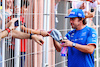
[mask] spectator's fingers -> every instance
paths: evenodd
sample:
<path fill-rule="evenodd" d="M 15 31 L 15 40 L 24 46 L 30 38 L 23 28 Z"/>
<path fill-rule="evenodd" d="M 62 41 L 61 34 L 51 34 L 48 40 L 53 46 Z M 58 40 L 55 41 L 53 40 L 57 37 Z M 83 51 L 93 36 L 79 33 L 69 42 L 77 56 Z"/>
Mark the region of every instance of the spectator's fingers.
<path fill-rule="evenodd" d="M 65 43 L 67 41 L 65 40 L 61 40 L 62 43 Z"/>
<path fill-rule="evenodd" d="M 44 44 L 44 40 L 41 38 L 38 40 L 43 44 Z"/>
<path fill-rule="evenodd" d="M 47 32 L 47 36 L 50 36 L 49 32 L 48 34 Z"/>
<path fill-rule="evenodd" d="M 44 44 L 44 42 L 41 38 L 40 42 L 43 44 Z"/>
<path fill-rule="evenodd" d="M 18 20 L 18 18 L 12 18 L 10 22 L 14 22 Z"/>
<path fill-rule="evenodd" d="M 40 45 L 41 45 L 43 44 L 39 41 L 35 41 Z"/>
<path fill-rule="evenodd" d="M 63 42 L 61 46 L 64 47 L 67 45 L 64 43 Z"/>
<path fill-rule="evenodd" d="M 13 30 L 14 29 L 15 29 L 14 23 L 16 23 L 14 22 L 18 20 L 18 18 L 13 18 L 12 20 L 11 18 L 11 22 L 10 20 L 11 24 L 9 28 Z"/>

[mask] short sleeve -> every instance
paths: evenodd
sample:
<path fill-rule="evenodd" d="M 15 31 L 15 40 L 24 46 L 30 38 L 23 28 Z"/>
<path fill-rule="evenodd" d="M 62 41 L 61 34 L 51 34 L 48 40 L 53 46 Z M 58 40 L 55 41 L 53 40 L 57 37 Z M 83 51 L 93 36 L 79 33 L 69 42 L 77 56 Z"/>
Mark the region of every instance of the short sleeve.
<path fill-rule="evenodd" d="M 88 34 L 88 36 L 86 44 L 95 44 L 96 46 L 97 40 L 97 34 L 95 30 L 93 29 L 91 29 Z"/>
<path fill-rule="evenodd" d="M 67 37 L 68 40 L 70 40 L 70 33 L 69 32 L 64 36 Z"/>

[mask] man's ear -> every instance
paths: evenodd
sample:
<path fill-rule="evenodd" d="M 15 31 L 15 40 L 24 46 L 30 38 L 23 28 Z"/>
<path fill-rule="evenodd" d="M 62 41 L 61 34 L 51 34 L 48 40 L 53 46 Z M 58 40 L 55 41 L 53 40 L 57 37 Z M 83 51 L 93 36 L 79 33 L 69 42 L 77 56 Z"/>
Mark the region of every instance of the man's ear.
<path fill-rule="evenodd" d="M 84 18 L 82 18 L 81 22 L 83 23 Z"/>

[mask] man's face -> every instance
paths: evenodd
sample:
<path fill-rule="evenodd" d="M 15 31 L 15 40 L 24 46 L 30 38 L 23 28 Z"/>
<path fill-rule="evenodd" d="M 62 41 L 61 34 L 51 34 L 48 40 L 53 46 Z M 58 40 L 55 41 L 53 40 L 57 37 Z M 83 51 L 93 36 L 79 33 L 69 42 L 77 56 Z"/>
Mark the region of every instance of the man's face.
<path fill-rule="evenodd" d="M 70 23 L 73 29 L 77 29 L 77 25 L 78 27 L 80 23 L 78 18 L 70 18 Z"/>
<path fill-rule="evenodd" d="M 5 0 L 6 4 L 6 7 L 11 7 L 12 5 L 13 0 Z"/>
<path fill-rule="evenodd" d="M 27 13 L 28 7 L 27 9 L 24 5 L 21 9 L 22 14 L 23 13 Z"/>

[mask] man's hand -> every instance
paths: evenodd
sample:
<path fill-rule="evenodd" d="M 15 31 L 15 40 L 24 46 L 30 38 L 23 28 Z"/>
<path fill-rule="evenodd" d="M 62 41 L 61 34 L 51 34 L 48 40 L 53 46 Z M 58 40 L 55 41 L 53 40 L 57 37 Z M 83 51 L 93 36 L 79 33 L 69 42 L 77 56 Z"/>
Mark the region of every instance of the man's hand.
<path fill-rule="evenodd" d="M 18 20 L 18 18 L 12 18 L 11 21 L 9 21 L 11 24 L 9 28 L 11 30 L 15 29 L 14 23 L 16 23 L 14 22 Z"/>
<path fill-rule="evenodd" d="M 63 40 L 60 42 L 64 43 L 60 46 L 64 47 L 67 46 L 69 47 L 72 47 L 73 42 L 72 42 L 68 40 Z"/>
<path fill-rule="evenodd" d="M 44 36 L 42 37 L 50 36 L 50 35 L 47 31 L 41 30 L 40 31 L 40 35 Z"/>
<path fill-rule="evenodd" d="M 32 35 L 32 39 L 36 41 L 39 45 L 43 45 L 44 42 L 43 39 L 42 39 L 36 35 Z"/>

